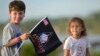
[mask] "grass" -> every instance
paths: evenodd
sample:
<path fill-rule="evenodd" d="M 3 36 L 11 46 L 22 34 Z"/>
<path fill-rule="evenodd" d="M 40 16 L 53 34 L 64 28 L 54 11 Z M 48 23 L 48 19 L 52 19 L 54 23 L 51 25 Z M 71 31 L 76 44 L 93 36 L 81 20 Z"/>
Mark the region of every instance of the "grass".
<path fill-rule="evenodd" d="M 23 45 L 21 49 L 21 56 L 36 56 L 36 53 L 34 48 L 32 44 L 33 43 L 28 43 L 26 44 L 27 43 L 23 44 Z M 50 53 L 48 56 L 58 56 L 59 54 L 58 55 L 59 52 L 57 51 L 60 51 L 60 48 L 57 48 L 57 49 Z"/>
<path fill-rule="evenodd" d="M 100 56 L 100 52 L 96 52 L 92 51 L 91 54 L 91 56 Z"/>
<path fill-rule="evenodd" d="M 25 44 L 23 45 L 21 50 L 22 50 L 21 54 L 23 54 L 20 56 L 36 56 L 36 52 L 35 52 L 34 48 L 31 43 L 27 43 L 29 44 Z M 63 56 L 63 49 L 61 45 L 60 47 L 59 47 L 55 50 L 49 54 L 47 55 L 50 56 L 57 56 L 62 55 Z M 100 56 L 100 52 L 96 52 L 95 50 L 91 50 L 90 55 L 93 56 Z"/>
<path fill-rule="evenodd" d="M 36 56 L 34 46 L 33 48 L 32 43 L 28 43 L 26 44 L 27 43 L 23 44 L 22 48 L 21 49 L 21 56 Z"/>

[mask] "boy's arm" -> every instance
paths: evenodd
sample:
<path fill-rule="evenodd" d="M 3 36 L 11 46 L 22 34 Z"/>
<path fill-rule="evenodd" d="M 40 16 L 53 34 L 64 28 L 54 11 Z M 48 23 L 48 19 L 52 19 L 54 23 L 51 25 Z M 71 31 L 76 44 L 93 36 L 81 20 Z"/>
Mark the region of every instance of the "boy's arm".
<path fill-rule="evenodd" d="M 90 56 L 89 48 L 86 48 L 86 56 Z"/>
<path fill-rule="evenodd" d="M 15 45 L 22 40 L 21 39 L 22 38 L 18 37 L 16 37 L 14 38 L 9 40 L 7 44 L 4 46 L 9 47 L 10 47 Z M 20 40 L 18 39 L 19 38 L 20 38 Z"/>
<path fill-rule="evenodd" d="M 66 49 L 64 51 L 64 56 L 69 56 L 70 54 L 70 50 Z"/>
<path fill-rule="evenodd" d="M 15 45 L 19 42 L 23 40 L 29 39 L 28 38 L 30 35 L 26 33 L 20 36 L 21 37 L 16 37 L 12 39 L 11 38 L 5 46 L 7 47 L 10 47 Z"/>

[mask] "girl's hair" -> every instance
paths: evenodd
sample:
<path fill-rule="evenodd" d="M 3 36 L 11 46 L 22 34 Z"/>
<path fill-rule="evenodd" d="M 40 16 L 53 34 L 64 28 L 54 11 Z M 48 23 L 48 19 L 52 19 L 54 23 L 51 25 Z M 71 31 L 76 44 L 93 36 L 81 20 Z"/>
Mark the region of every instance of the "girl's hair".
<path fill-rule="evenodd" d="M 85 24 L 83 20 L 78 17 L 76 17 L 72 18 L 69 22 L 68 27 L 68 31 L 71 35 L 70 28 L 70 26 L 72 22 L 78 22 L 81 26 L 83 29 L 83 31 L 82 31 L 80 36 L 82 37 L 83 36 L 87 36 Z"/>

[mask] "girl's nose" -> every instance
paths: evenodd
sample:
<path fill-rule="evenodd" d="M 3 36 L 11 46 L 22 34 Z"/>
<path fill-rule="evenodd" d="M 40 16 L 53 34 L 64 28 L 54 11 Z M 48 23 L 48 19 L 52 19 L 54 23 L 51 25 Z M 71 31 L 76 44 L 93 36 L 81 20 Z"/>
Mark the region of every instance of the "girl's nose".
<path fill-rule="evenodd" d="M 76 28 L 78 27 L 74 26 L 74 30 L 78 29 Z"/>

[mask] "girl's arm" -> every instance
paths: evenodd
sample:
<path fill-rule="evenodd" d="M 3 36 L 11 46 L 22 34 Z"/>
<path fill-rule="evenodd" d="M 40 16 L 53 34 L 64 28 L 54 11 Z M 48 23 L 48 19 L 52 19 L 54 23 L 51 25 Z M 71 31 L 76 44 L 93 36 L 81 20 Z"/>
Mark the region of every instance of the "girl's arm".
<path fill-rule="evenodd" d="M 66 49 L 64 51 L 64 56 L 69 56 L 70 54 L 70 50 Z"/>
<path fill-rule="evenodd" d="M 89 48 L 86 48 L 86 56 L 90 56 Z"/>

